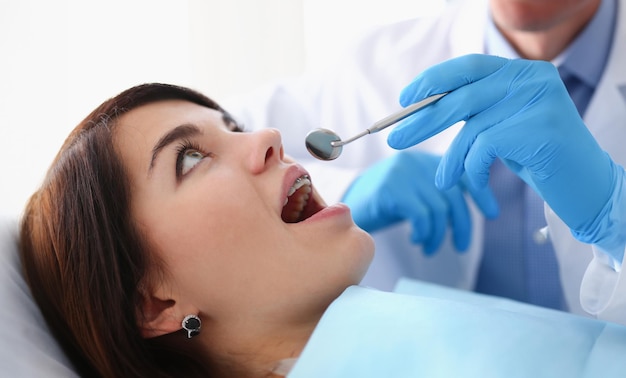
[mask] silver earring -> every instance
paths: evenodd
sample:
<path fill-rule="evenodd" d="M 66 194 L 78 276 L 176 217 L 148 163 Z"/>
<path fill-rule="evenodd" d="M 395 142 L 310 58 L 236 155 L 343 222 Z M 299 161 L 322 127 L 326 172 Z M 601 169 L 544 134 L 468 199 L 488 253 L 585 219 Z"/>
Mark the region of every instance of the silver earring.
<path fill-rule="evenodd" d="M 187 338 L 191 338 L 198 335 L 200 333 L 201 325 L 201 321 L 199 317 L 195 315 L 187 315 L 182 322 L 182 328 L 187 331 Z"/>

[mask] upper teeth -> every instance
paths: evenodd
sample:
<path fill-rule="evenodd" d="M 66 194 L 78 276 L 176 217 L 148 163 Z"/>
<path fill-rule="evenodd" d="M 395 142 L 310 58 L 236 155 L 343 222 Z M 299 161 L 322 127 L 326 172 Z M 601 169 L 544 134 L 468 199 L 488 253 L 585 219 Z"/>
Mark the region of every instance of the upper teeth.
<path fill-rule="evenodd" d="M 305 185 L 310 185 L 311 183 L 310 179 L 308 175 L 303 175 L 295 180 L 294 184 L 290 187 L 288 191 L 287 196 L 288 197 L 292 195 L 299 189 Z M 283 206 L 287 204 L 288 202 L 288 198 L 285 198 L 285 200 Z"/>
<path fill-rule="evenodd" d="M 306 175 L 303 175 L 295 180 L 295 181 L 288 191 L 281 214 L 282 220 L 287 223 L 293 223 L 298 222 L 303 219 L 305 207 L 306 208 L 310 198 L 312 190 L 310 178 Z"/>
<path fill-rule="evenodd" d="M 306 184 L 306 185 L 310 185 L 311 183 L 309 178 L 306 174 L 296 179 L 294 183 L 290 188 L 287 195 L 289 196 L 293 195 L 293 193 Z"/>

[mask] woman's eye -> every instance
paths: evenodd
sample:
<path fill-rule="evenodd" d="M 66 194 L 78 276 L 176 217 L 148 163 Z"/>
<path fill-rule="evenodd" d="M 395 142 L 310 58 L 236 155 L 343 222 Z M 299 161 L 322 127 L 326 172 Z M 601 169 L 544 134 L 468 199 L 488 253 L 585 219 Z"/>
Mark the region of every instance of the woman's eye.
<path fill-rule="evenodd" d="M 203 153 L 197 150 L 191 149 L 184 151 L 181 157 L 180 168 L 180 175 L 185 175 L 197 164 L 206 156 Z"/>

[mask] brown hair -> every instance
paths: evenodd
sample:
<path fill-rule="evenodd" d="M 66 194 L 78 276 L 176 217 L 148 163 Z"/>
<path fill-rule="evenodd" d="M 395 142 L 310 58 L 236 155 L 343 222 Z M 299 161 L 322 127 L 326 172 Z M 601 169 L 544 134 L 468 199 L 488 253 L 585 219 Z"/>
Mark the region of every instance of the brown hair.
<path fill-rule="evenodd" d="M 33 295 L 53 332 L 77 370 L 82 376 L 140 376 L 145 377 L 207 375 L 204 361 L 167 344 L 162 338 L 143 339 L 136 324 L 142 298 L 139 287 L 148 273 L 148 266 L 152 263 L 147 246 L 130 217 L 131 196 L 126 174 L 113 145 L 113 133 L 116 119 L 123 114 L 142 105 L 168 99 L 181 99 L 221 111 L 227 122 L 235 122 L 216 102 L 191 89 L 165 84 L 144 84 L 129 89 L 106 101 L 96 109 L 71 132 L 52 164 L 39 190 L 34 193 L 27 204 L 21 225 L 20 249 L 25 276 Z"/>

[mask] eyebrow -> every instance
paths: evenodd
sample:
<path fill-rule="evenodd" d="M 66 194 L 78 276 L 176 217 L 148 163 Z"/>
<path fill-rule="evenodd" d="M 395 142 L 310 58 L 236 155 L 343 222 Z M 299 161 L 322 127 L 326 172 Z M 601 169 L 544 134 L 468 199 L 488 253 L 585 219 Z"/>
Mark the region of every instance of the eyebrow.
<path fill-rule="evenodd" d="M 173 143 L 178 140 L 192 137 L 198 135 L 202 133 L 200 129 L 196 126 L 192 124 L 183 124 L 171 130 L 162 137 L 161 137 L 152 150 L 152 155 L 149 167 L 149 173 L 151 172 L 154 166 L 155 161 L 157 158 L 159 153 L 167 146 Z"/>

